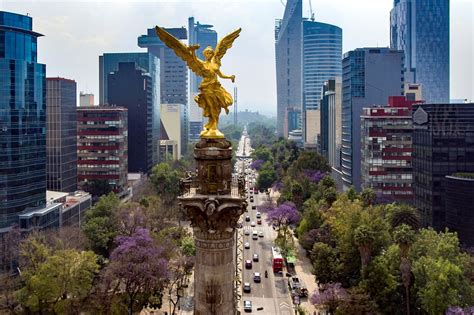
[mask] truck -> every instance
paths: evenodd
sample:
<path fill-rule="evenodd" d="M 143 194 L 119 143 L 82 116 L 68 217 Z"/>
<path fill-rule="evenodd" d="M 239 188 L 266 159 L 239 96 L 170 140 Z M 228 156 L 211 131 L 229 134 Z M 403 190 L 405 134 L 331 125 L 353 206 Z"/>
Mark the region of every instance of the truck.
<path fill-rule="evenodd" d="M 288 282 L 290 290 L 292 294 L 292 295 L 296 295 L 300 297 L 307 297 L 308 295 L 308 291 L 307 289 L 301 280 L 296 276 L 291 276 L 288 278 Z"/>

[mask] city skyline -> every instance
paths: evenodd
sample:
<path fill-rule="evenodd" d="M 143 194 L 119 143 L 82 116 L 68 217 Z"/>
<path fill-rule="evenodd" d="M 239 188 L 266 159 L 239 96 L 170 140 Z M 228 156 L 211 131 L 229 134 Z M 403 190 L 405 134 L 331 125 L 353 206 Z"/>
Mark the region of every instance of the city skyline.
<path fill-rule="evenodd" d="M 238 27 L 243 27 L 242 41 L 234 46 L 231 53 L 227 56 L 223 72 L 236 75 L 236 84 L 239 88 L 239 108 L 244 109 L 257 109 L 263 113 L 276 115 L 276 98 L 274 36 L 274 27 L 275 19 L 283 17 L 284 7 L 281 2 L 276 0 L 248 1 L 226 1 L 226 5 L 219 5 L 220 14 L 216 16 L 215 9 L 217 1 L 206 1 L 202 3 L 177 1 L 119 1 L 113 3 L 109 1 L 94 2 L 90 1 L 82 1 L 74 3 L 62 3 L 59 7 L 55 1 L 22 1 L 0 0 L 0 9 L 21 14 L 28 14 L 34 18 L 34 28 L 45 36 L 39 40 L 39 62 L 47 64 L 47 76 L 58 76 L 76 80 L 78 84 L 78 91 L 93 92 L 98 98 L 99 93 L 97 57 L 105 52 L 146 52 L 137 46 L 136 38 L 143 33 L 144 29 L 158 25 L 166 27 L 186 27 L 188 17 L 193 16 L 198 20 L 211 24 L 221 37 Z M 340 26 L 344 31 L 343 46 L 343 53 L 356 48 L 373 46 L 385 47 L 389 46 L 390 11 L 393 5 L 392 0 L 376 1 L 360 1 L 357 7 L 345 10 L 351 2 L 347 0 L 330 1 L 322 0 L 318 1 L 312 0 L 316 20 Z M 470 57 L 473 53 L 473 4 L 465 0 L 451 0 L 451 99 L 474 99 L 473 63 Z M 310 17 L 308 2 L 303 0 L 303 16 Z M 360 23 L 359 16 L 371 16 L 371 23 Z M 272 79 L 266 79 L 252 74 L 261 72 Z M 232 85 L 226 82 L 226 89 L 232 89 Z M 364 37 L 360 34 L 371 34 Z"/>

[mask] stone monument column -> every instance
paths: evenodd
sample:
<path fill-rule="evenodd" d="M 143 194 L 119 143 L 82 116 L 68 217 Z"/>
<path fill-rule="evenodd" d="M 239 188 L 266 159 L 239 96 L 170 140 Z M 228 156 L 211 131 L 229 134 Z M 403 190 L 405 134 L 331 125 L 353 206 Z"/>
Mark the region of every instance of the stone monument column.
<path fill-rule="evenodd" d="M 183 181 L 183 195 L 179 197 L 180 203 L 192 225 L 196 246 L 196 259 L 194 277 L 194 314 L 198 315 L 223 314 L 235 314 L 234 287 L 235 268 L 234 253 L 234 241 L 235 230 L 239 217 L 245 211 L 244 184 L 240 181 L 232 180 L 232 150 L 231 143 L 223 138 L 218 139 L 202 138 L 193 151 L 197 165 L 197 174 L 193 177 Z"/>

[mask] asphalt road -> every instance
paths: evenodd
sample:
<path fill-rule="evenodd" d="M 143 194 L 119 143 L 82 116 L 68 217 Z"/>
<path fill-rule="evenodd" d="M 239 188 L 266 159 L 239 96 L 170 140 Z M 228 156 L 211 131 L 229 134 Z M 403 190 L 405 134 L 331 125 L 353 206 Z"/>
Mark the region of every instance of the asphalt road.
<path fill-rule="evenodd" d="M 242 306 L 244 300 L 250 300 L 252 303 L 252 313 L 265 314 L 280 314 L 285 315 L 294 314 L 293 307 L 291 301 L 286 277 L 282 274 L 274 274 L 272 270 L 271 261 L 271 248 L 277 233 L 268 224 L 265 219 L 265 215 L 262 213 L 262 225 L 250 226 L 252 221 L 257 222 L 256 214 L 258 210 L 251 210 L 251 205 L 259 205 L 265 201 L 267 197 L 264 193 L 254 194 L 254 203 L 249 202 L 248 210 L 243 216 L 243 229 L 242 234 L 246 230 L 250 230 L 250 235 L 244 235 L 243 243 L 250 242 L 250 249 L 243 249 L 243 275 L 242 284 L 248 281 L 251 285 L 251 293 L 242 293 Z M 264 237 L 259 237 L 258 240 L 252 240 L 252 231 L 263 231 Z M 261 283 L 255 283 L 253 279 L 254 272 L 260 272 L 261 276 Z M 246 269 L 245 267 L 245 260 L 252 260 L 252 269 Z M 259 255 L 259 262 L 253 262 L 252 258 L 255 253 Z M 250 222 L 245 221 L 246 214 L 250 216 Z M 265 270 L 268 270 L 268 278 L 264 277 Z M 256 310 L 262 306 L 264 310 Z"/>

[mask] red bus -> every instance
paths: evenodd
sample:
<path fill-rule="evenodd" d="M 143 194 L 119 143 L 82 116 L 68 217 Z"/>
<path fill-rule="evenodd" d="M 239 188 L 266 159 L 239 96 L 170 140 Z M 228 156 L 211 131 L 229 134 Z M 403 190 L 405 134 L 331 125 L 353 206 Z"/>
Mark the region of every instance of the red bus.
<path fill-rule="evenodd" d="M 273 272 L 281 272 L 283 268 L 283 258 L 278 247 L 272 247 L 272 264 Z"/>

